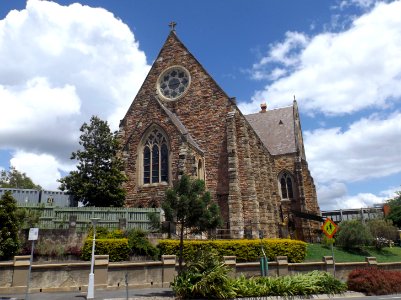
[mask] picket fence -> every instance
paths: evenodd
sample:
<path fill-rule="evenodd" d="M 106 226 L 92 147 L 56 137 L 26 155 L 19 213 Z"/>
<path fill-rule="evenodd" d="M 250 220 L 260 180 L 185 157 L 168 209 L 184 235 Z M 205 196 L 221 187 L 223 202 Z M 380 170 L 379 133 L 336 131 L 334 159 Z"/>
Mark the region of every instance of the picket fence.
<path fill-rule="evenodd" d="M 105 207 L 60 207 L 46 206 L 27 204 L 18 204 L 19 207 L 34 211 L 39 211 L 40 215 L 38 227 L 42 229 L 63 229 L 74 228 L 77 230 L 87 230 L 91 225 L 91 218 L 99 218 L 98 225 L 109 229 L 126 228 L 126 229 L 139 228 L 143 230 L 149 230 L 151 224 L 148 217 L 148 212 L 155 212 L 161 217 L 161 208 L 127 208 Z"/>

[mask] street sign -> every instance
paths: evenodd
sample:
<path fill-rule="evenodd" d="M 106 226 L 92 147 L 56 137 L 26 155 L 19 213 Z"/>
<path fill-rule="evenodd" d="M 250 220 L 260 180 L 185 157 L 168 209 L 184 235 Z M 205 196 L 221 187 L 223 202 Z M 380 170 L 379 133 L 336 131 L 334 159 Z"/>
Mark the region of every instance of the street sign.
<path fill-rule="evenodd" d="M 30 227 L 28 240 L 33 241 L 38 239 L 38 236 L 39 228 L 31 228 Z"/>
<path fill-rule="evenodd" d="M 337 225 L 329 218 L 327 218 L 323 224 L 321 228 L 323 232 L 329 239 L 333 237 L 337 230 Z"/>

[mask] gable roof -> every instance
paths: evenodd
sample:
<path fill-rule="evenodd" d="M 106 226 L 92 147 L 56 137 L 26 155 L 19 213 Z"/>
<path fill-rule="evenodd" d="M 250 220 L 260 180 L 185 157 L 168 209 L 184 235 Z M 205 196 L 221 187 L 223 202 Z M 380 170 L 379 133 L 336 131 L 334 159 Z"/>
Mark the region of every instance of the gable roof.
<path fill-rule="evenodd" d="M 175 126 L 178 130 L 186 139 L 189 144 L 197 150 L 203 154 L 204 152 L 192 137 L 187 129 L 180 120 L 177 115 L 172 112 L 165 106 L 155 97 L 154 98 L 159 105 L 170 119 Z"/>
<path fill-rule="evenodd" d="M 278 155 L 297 152 L 294 125 L 294 120 L 293 105 L 288 107 L 280 108 L 266 111 L 266 112 L 247 115 L 245 117 L 253 128 L 269 151 L 273 155 Z"/>

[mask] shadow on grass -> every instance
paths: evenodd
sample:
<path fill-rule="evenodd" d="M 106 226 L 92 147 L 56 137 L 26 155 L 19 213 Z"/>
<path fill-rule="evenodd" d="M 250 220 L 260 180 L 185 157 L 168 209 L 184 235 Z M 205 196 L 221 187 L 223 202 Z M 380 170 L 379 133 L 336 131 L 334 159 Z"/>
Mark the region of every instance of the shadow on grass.
<path fill-rule="evenodd" d="M 355 255 L 365 257 L 376 257 L 378 261 L 390 261 L 397 260 L 401 260 L 395 258 L 400 258 L 400 256 L 390 250 L 392 248 L 386 248 L 378 249 L 373 246 L 369 246 L 371 247 L 365 247 L 357 249 L 358 248 L 350 249 L 341 249 L 345 252 L 351 255 Z"/>

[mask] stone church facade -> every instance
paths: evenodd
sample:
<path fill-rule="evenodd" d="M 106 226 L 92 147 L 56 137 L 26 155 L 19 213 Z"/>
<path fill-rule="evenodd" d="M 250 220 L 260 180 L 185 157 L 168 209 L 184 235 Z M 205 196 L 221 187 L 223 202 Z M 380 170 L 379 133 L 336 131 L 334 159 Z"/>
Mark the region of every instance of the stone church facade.
<path fill-rule="evenodd" d="M 172 30 L 134 100 L 120 124 L 120 137 L 122 142 L 126 173 L 128 180 L 125 185 L 126 191 L 126 207 L 159 207 L 165 192 L 183 173 L 203 179 L 214 200 L 219 204 L 225 224 L 219 232 L 234 238 L 257 237 L 262 230 L 265 237 L 291 237 L 310 241 L 319 226 L 319 222 L 299 218 L 296 212 L 320 215 L 314 185 L 305 156 L 297 104 L 295 99 L 292 106 L 271 110 L 262 105 L 260 113 L 244 116 L 237 106 L 234 98 L 229 97 L 188 50 Z"/>

